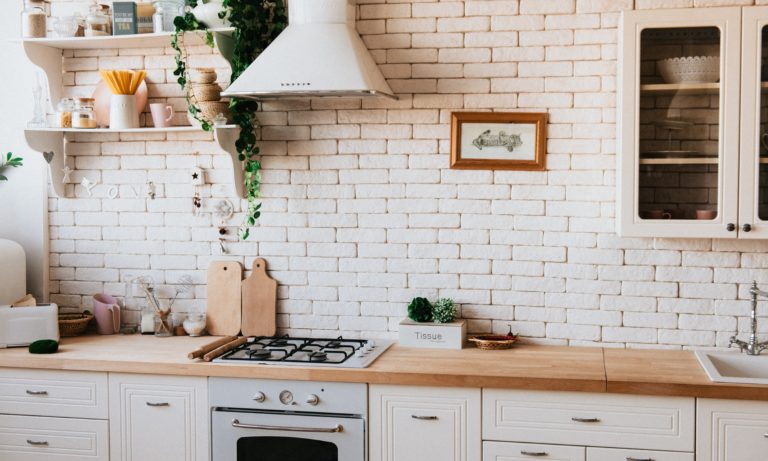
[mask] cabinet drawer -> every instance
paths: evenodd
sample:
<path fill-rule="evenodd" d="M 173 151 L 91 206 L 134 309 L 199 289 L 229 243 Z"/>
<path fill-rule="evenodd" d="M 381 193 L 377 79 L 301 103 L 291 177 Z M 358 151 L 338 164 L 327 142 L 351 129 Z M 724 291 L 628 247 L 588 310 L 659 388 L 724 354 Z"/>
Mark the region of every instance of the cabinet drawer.
<path fill-rule="evenodd" d="M 587 448 L 587 461 L 694 461 L 694 453 L 689 453 L 638 450 L 617 449 L 595 448 Z"/>
<path fill-rule="evenodd" d="M 0 407 L 3 413 L 26 415 L 107 419 L 108 415 L 107 382 L 107 373 L 90 372 L 13 369 L 2 368 L 0 372 Z"/>
<path fill-rule="evenodd" d="M 760 401 L 742 401 L 711 399 L 697 399 L 697 461 L 766 461 L 768 452 L 768 402 Z"/>
<path fill-rule="evenodd" d="M 560 444 L 679 451 L 694 451 L 694 440 L 695 400 L 691 398 L 635 396 L 612 394 L 594 394 L 574 392 L 550 392 L 485 389 L 483 393 L 483 438 L 488 440 Z"/>
<path fill-rule="evenodd" d="M 530 444 L 525 444 L 506 442 L 483 442 L 483 461 L 523 461 L 536 460 L 559 461 L 585 461 L 585 448 L 581 447 L 550 445 Z"/>
<path fill-rule="evenodd" d="M 45 461 L 60 460 L 109 461 L 108 438 L 108 422 L 104 420 L 76 419 L 8 415 L 0 415 L 0 459 L 18 461 Z"/>

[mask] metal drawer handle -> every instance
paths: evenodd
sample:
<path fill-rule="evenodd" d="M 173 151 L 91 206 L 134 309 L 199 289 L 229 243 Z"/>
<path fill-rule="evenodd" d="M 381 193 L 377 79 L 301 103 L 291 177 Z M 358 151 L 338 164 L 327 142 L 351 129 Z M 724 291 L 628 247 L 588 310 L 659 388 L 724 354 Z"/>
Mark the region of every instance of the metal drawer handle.
<path fill-rule="evenodd" d="M 548 456 L 548 453 L 546 452 L 531 452 L 529 451 L 521 450 L 521 455 L 528 456 L 540 457 L 543 456 Z"/>
<path fill-rule="evenodd" d="M 47 446 L 49 445 L 48 441 L 35 441 L 27 439 L 26 441 L 29 445 L 36 446 Z"/>
<path fill-rule="evenodd" d="M 572 417 L 571 420 L 575 422 L 584 423 L 596 423 L 600 422 L 600 418 L 588 418 Z"/>
<path fill-rule="evenodd" d="M 628 457 L 627 456 L 626 461 L 655 461 L 654 459 L 650 458 L 640 458 Z"/>
<path fill-rule="evenodd" d="M 266 425 L 253 425 L 240 423 L 238 419 L 233 419 L 231 425 L 237 428 L 278 431 L 299 432 L 331 433 L 339 433 L 344 431 L 343 426 L 339 424 L 331 428 L 318 428 L 296 427 L 289 427 Z"/>
<path fill-rule="evenodd" d="M 436 416 L 427 416 L 415 415 L 413 414 L 411 415 L 412 419 L 423 420 L 438 420 L 438 417 Z"/>
<path fill-rule="evenodd" d="M 764 434 L 764 437 L 767 438 L 768 438 L 768 433 Z"/>
<path fill-rule="evenodd" d="M 26 394 L 34 396 L 43 396 L 48 395 L 48 392 L 46 391 L 38 391 L 26 390 Z"/>
<path fill-rule="evenodd" d="M 146 402 L 146 405 L 152 407 L 169 407 L 170 405 L 170 403 L 166 402 Z"/>

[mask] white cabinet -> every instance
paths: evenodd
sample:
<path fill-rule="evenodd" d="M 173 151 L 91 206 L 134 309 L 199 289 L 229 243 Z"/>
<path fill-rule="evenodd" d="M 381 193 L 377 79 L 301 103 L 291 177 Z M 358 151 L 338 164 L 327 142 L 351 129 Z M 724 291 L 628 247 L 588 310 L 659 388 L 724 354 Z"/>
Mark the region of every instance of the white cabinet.
<path fill-rule="evenodd" d="M 617 449 L 599 448 L 590 448 L 586 449 L 587 456 L 585 461 L 694 461 L 694 453 L 671 452 L 640 450 Z"/>
<path fill-rule="evenodd" d="M 149 375 L 109 374 L 109 396 L 111 461 L 141 461 L 152 460 L 175 461 L 204 461 L 209 459 L 209 418 L 207 392 L 207 379 L 202 377 L 178 377 Z"/>
<path fill-rule="evenodd" d="M 0 415 L 0 460 L 27 461 L 53 461 L 62 460 L 109 461 L 108 438 L 108 421 L 102 420 L 6 415 Z"/>
<path fill-rule="evenodd" d="M 533 459 L 551 461 L 585 461 L 585 447 L 551 445 L 527 444 L 504 442 L 483 442 L 483 461 L 525 461 Z"/>
<path fill-rule="evenodd" d="M 369 388 L 370 446 L 370 461 L 481 461 L 480 409 L 480 389 L 374 385 Z"/>
<path fill-rule="evenodd" d="M 765 461 L 768 457 L 768 402 L 699 399 L 697 411 L 697 440 L 696 461 Z"/>

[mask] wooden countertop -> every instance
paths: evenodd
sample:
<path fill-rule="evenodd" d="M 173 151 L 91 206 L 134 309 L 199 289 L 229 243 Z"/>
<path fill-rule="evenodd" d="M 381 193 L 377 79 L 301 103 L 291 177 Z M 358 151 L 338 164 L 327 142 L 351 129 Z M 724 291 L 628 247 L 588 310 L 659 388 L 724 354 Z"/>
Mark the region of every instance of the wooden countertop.
<path fill-rule="evenodd" d="M 633 350 L 523 345 L 506 351 L 484 351 L 473 348 L 458 350 L 415 349 L 393 346 L 369 367 L 364 369 L 209 363 L 187 359 L 186 353 L 215 339 L 211 337 L 192 338 L 186 337 L 157 338 L 153 336 L 97 336 L 63 339 L 58 353 L 49 355 L 32 355 L 24 348 L 0 350 L 0 367 L 182 375 L 349 382 L 380 384 L 485 387 L 544 390 L 597 392 L 768 400 L 768 386 L 733 385 L 710 382 L 691 351 Z"/>

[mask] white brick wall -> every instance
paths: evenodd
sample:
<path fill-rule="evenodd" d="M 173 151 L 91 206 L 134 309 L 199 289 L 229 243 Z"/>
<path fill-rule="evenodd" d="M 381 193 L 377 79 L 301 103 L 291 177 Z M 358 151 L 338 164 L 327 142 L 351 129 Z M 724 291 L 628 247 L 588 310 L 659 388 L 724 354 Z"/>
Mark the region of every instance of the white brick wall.
<path fill-rule="evenodd" d="M 313 100 L 265 103 L 260 113 L 263 162 L 263 215 L 249 242 L 229 242 L 230 256 L 249 267 L 255 256 L 266 257 L 279 286 L 279 328 L 292 334 L 396 336 L 397 324 L 413 296 L 453 296 L 473 331 L 514 329 L 538 343 L 640 347 L 723 346 L 733 331 L 747 329 L 747 286 L 753 278 L 768 285 L 764 242 L 619 238 L 614 233 L 617 26 L 621 9 L 753 4 L 734 0 L 586 0 L 404 1 L 366 0 L 360 4 L 357 28 L 401 100 Z M 92 293 L 106 291 L 125 299 L 129 310 L 141 305 L 127 293 L 126 278 L 149 274 L 160 284 L 172 284 L 185 274 L 193 276 L 197 289 L 176 303 L 179 310 L 193 311 L 205 308 L 205 270 L 210 260 L 221 258 L 214 221 L 208 214 L 192 216 L 187 170 L 197 164 L 205 169 L 209 184 L 200 189 L 206 208 L 230 191 L 227 160 L 206 134 L 80 135 L 68 147 L 77 183 L 84 177 L 101 181 L 90 198 L 80 186 L 68 185 L 69 198 L 50 200 L 52 300 L 67 308 L 90 307 Z M 550 114 L 548 172 L 458 171 L 448 169 L 450 114 L 452 110 L 545 110 Z M 150 98 L 174 105 L 179 123 L 184 121 L 182 91 L 172 82 L 170 49 L 68 52 L 65 62 L 68 95 L 90 95 L 100 67 L 144 67 L 149 69 Z M 222 84 L 230 75 L 223 60 L 204 47 L 194 48 L 191 65 L 219 67 Z M 70 10 L 82 2 L 53 0 L 54 9 Z M 158 198 L 145 200 L 147 180 L 157 184 Z M 108 185 L 119 186 L 120 198 L 110 201 L 106 192 Z"/>

